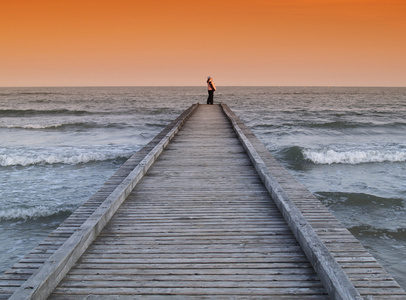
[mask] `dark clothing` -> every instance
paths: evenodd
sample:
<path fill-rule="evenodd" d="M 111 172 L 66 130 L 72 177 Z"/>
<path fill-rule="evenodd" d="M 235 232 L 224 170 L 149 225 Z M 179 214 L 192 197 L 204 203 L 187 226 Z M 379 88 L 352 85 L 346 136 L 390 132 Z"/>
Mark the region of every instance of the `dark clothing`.
<path fill-rule="evenodd" d="M 214 96 L 213 98 L 214 94 L 214 90 L 208 90 L 208 94 L 209 94 L 207 101 L 207 104 L 213 104 L 213 100 Z"/>
<path fill-rule="evenodd" d="M 216 92 L 216 88 L 212 78 L 209 76 L 207 79 L 208 94 L 209 94 L 207 101 L 207 104 L 213 104 L 214 92 L 215 90 Z"/>

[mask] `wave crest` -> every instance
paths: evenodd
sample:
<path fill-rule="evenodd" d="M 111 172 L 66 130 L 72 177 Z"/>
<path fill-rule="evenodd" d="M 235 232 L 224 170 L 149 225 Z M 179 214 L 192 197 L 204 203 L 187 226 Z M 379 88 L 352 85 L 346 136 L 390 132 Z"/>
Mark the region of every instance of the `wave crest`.
<path fill-rule="evenodd" d="M 35 220 L 40 218 L 55 217 L 62 215 L 68 215 L 72 213 L 76 208 L 76 206 L 46 207 L 48 206 L 39 205 L 41 206 L 29 207 L 18 207 L 5 209 L 0 211 L 0 221 L 6 221 L 22 219 L 23 220 L 28 220 L 33 219 Z"/>
<path fill-rule="evenodd" d="M 109 129 L 109 128 L 122 129 L 128 127 L 127 123 L 121 122 L 123 123 L 117 123 L 99 124 L 95 122 L 73 122 L 69 123 L 64 123 L 42 124 L 36 124 L 16 125 L 12 125 L 0 126 L 0 128 L 17 129 L 40 130 L 69 130 L 73 129 L 78 130 L 98 128 Z"/>
<path fill-rule="evenodd" d="M 307 149 L 303 150 L 303 154 L 304 158 L 311 161 L 316 164 L 356 164 L 369 163 L 392 162 L 406 162 L 406 152 L 399 150 L 356 150 L 338 151 L 330 149 L 314 150 Z"/>
<path fill-rule="evenodd" d="M 54 148 L 41 148 L 19 149 L 0 149 L 0 166 L 6 167 L 15 166 L 26 166 L 44 164 L 58 164 L 75 165 L 88 163 L 98 161 L 106 161 L 120 159 L 125 159 L 131 156 L 135 151 L 135 149 L 121 146 L 122 147 L 117 147 L 99 148 L 95 147 L 83 148 L 64 147 Z"/>

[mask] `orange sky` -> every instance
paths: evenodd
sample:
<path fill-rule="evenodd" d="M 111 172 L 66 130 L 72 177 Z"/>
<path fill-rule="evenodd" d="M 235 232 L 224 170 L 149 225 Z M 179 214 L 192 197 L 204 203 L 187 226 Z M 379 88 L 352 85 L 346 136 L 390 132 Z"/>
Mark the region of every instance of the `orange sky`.
<path fill-rule="evenodd" d="M 204 85 L 207 75 L 213 75 L 217 85 L 254 85 L 391 86 L 406 86 L 406 0 L 265 0 L 231 1 L 155 0 L 135 1 L 123 0 L 0 0 L 0 86 L 35 86 L 196 85 Z"/>

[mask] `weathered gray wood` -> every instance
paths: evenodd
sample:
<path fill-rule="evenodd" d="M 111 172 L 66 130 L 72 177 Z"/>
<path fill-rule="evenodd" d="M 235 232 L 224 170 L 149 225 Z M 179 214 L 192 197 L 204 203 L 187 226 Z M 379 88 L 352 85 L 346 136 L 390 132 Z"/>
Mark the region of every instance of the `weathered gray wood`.
<path fill-rule="evenodd" d="M 230 120 L 241 142 L 248 153 L 252 162 L 268 190 L 274 199 L 307 256 L 316 270 L 321 276 L 321 278 L 330 296 L 336 299 L 363 299 L 333 256 L 306 219 L 301 212 L 291 200 L 279 183 L 270 172 L 263 160 L 257 151 L 238 124 L 236 116 L 229 110 L 227 106 L 223 105 L 223 109 Z"/>
<path fill-rule="evenodd" d="M 170 130 L 161 140 L 145 157 L 137 166 L 112 192 L 87 220 L 82 224 L 78 230 L 74 232 L 62 246 L 45 261 L 42 265 L 10 298 L 15 300 L 24 299 L 46 299 L 58 283 L 66 274 L 104 227 L 116 211 L 155 161 L 173 138 L 186 120 L 193 112 L 198 107 L 195 105 L 190 108 L 188 113 L 173 126 Z"/>
<path fill-rule="evenodd" d="M 321 234 L 323 231 L 313 229 L 314 224 L 325 229 L 331 226 L 342 227 L 334 217 L 307 189 L 290 175 L 269 153 L 266 149 L 239 118 L 226 105 L 222 105 L 224 111 L 232 124 L 234 129 L 266 187 L 275 201 L 307 256 L 319 275 L 331 297 L 335 299 L 362 299 L 362 297 L 370 297 L 378 295 L 394 295 L 406 298 L 406 294 L 392 278 L 391 284 L 397 288 L 391 289 L 384 289 L 377 285 L 372 289 L 362 289 L 352 280 L 351 273 L 355 270 L 365 274 L 373 272 L 374 268 L 384 272 L 382 268 L 370 254 L 364 249 L 364 260 L 358 257 L 341 259 L 336 256 L 342 249 L 345 243 L 354 245 L 359 248 L 363 248 L 359 242 L 346 230 L 342 230 L 340 235 Z M 349 260 L 353 262 L 347 264 Z"/>
<path fill-rule="evenodd" d="M 219 299 L 229 299 L 230 297 L 225 296 L 222 297 L 218 295 L 182 295 L 181 300 L 194 300 L 198 299 L 202 300 Z M 155 295 L 142 295 L 142 300 L 156 300 L 160 299 L 171 300 L 178 300 L 180 299 L 179 295 L 171 295 L 167 294 L 159 295 L 153 294 Z M 72 295 L 57 295 L 56 297 L 52 297 L 51 299 L 64 300 L 72 300 L 83 299 L 84 296 Z M 134 300 L 134 295 L 122 295 L 118 296 L 110 295 L 106 298 L 109 300 Z M 309 299 L 314 300 L 318 300 L 325 299 L 325 295 L 304 295 L 299 298 L 305 300 Z M 87 300 L 98 300 L 103 299 L 98 296 L 92 295 L 88 295 L 84 297 Z M 283 300 L 284 299 L 291 300 L 293 296 L 278 295 L 274 298 Z M 234 299 L 251 299 L 254 297 L 248 296 L 240 296 L 236 295 L 231 298 Z M 270 296 L 268 295 L 265 296 L 261 295 L 255 295 L 255 299 L 262 300 L 260 299 L 265 299 L 269 300 Z"/>
<path fill-rule="evenodd" d="M 165 295 L 176 295 L 183 300 L 185 296 L 199 296 L 204 299 L 200 288 L 190 288 L 172 287 L 167 287 L 155 288 L 137 287 L 133 288 L 121 287 L 81 288 L 59 288 L 51 297 L 51 299 L 60 299 L 60 295 L 77 295 L 75 297 L 91 295 L 95 295 L 98 299 L 102 294 L 107 299 L 111 299 L 110 297 L 126 295 L 143 295 L 156 295 L 160 296 Z M 257 296 L 277 297 L 289 295 L 288 299 L 303 299 L 304 296 L 324 296 L 319 298 L 326 299 L 324 295 L 324 287 L 308 289 L 308 287 L 300 288 L 259 288 L 245 287 L 241 288 L 235 287 L 215 287 L 213 288 L 208 288 L 205 295 L 210 296 L 233 298 L 240 296 L 245 297 L 257 298 Z"/>
<path fill-rule="evenodd" d="M 177 294 L 181 297 L 193 295 L 222 295 L 226 297 L 239 297 L 238 293 L 255 296 L 288 295 L 298 299 L 310 295 L 326 295 L 318 278 L 261 181 L 227 120 L 219 107 L 201 106 L 178 133 L 171 143 L 130 195 L 98 237 L 55 290 L 51 297 L 70 294 L 85 293 L 92 289 L 94 294 L 101 296 L 127 293 L 130 286 L 137 295 L 155 294 Z M 170 293 L 163 292 L 162 287 L 172 289 Z M 84 274 L 78 277 L 74 274 Z"/>
<path fill-rule="evenodd" d="M 111 193 L 139 163 L 161 140 L 180 119 L 183 119 L 186 114 L 188 114 L 188 110 L 187 110 L 164 129 L 143 148 L 128 159 L 111 177 L 99 190 L 84 203 L 70 216 L 61 224 L 59 228 L 62 228 L 66 226 L 79 228 L 83 223 L 95 210 Z M 52 235 L 52 234 L 42 243 L 31 251 L 32 254 L 39 253 L 44 253 L 49 257 L 67 240 L 69 236 Z M 7 276 L 12 275 L 23 276 L 26 281 L 38 268 L 27 269 L 22 267 L 20 270 L 18 264 L 10 269 L 5 274 L 0 276 L 0 281 L 7 280 Z M 0 287 L 0 299 L 7 299 L 11 294 L 9 289 Z M 114 185 L 110 185 L 113 181 Z"/>

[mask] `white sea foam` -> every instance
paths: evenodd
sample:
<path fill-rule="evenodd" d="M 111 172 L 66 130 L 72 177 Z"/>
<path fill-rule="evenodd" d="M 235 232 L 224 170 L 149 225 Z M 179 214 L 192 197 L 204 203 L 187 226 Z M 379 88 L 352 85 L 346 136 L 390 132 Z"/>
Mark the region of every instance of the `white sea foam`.
<path fill-rule="evenodd" d="M 49 207 L 41 205 L 40 206 L 30 207 L 17 207 L 0 210 L 0 221 L 19 219 L 27 220 L 30 219 L 36 219 L 55 215 L 66 212 L 72 212 L 75 210 L 75 206 L 53 207 Z"/>
<path fill-rule="evenodd" d="M 317 164 L 356 164 L 369 163 L 392 162 L 406 162 L 406 151 L 396 150 L 356 150 L 338 151 L 330 149 L 314 150 L 307 149 L 303 151 L 304 158 L 313 162 Z"/>
<path fill-rule="evenodd" d="M 11 166 L 26 166 L 42 164 L 61 164 L 74 165 L 87 163 L 95 161 L 102 161 L 111 160 L 119 158 L 127 158 L 136 151 L 124 146 L 118 146 L 116 147 L 112 146 L 110 147 L 88 147 L 84 148 L 64 147 L 36 148 L 21 148 L 17 149 L 5 148 L 0 149 L 0 166 L 6 167 Z"/>
<path fill-rule="evenodd" d="M 69 125 L 69 123 L 57 123 L 53 124 L 35 124 L 17 125 L 6 125 L 5 128 L 14 129 L 12 128 L 31 129 L 54 129 L 67 125 Z"/>

